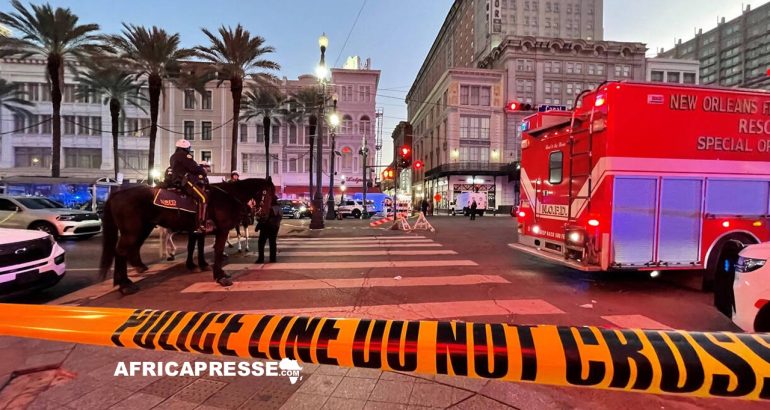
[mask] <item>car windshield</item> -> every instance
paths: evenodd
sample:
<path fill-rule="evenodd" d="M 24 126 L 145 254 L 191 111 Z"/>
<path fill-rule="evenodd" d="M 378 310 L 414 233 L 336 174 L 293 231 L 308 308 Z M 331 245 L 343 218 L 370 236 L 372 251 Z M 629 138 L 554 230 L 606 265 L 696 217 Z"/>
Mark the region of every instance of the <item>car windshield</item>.
<path fill-rule="evenodd" d="M 29 209 L 60 209 L 65 207 L 61 205 L 46 198 L 17 198 L 16 200 L 22 204 L 25 207 Z"/>

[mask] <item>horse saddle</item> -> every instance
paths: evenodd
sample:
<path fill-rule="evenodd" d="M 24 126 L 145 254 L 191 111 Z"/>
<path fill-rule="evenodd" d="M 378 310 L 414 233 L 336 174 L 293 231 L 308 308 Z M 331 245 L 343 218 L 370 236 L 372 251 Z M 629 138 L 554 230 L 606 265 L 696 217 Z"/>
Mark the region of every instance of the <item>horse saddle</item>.
<path fill-rule="evenodd" d="M 169 209 L 175 209 L 181 211 L 192 213 L 197 213 L 197 202 L 191 197 L 177 190 L 158 188 L 156 191 L 153 202 L 153 205 Z"/>

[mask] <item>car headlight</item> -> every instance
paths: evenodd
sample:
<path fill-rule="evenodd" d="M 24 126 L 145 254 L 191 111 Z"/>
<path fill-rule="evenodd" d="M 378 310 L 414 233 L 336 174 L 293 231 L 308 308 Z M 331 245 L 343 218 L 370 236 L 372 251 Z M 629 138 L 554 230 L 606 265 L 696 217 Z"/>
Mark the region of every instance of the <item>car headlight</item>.
<path fill-rule="evenodd" d="M 62 221 L 72 221 L 76 219 L 77 217 L 77 215 L 60 215 L 56 217 L 57 220 Z"/>
<path fill-rule="evenodd" d="M 308 209 L 304 206 L 301 206 L 299 209 L 300 212 L 306 212 L 307 210 Z"/>
<path fill-rule="evenodd" d="M 736 272 L 750 272 L 758 269 L 764 266 L 766 261 L 765 259 L 757 259 L 753 258 L 739 257 L 735 267 Z"/>

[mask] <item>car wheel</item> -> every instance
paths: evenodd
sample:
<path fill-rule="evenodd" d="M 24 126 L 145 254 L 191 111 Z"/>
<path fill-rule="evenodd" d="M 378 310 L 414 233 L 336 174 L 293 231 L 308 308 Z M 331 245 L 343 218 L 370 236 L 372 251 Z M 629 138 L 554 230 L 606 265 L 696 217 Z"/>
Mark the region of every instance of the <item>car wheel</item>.
<path fill-rule="evenodd" d="M 754 323 L 754 332 L 770 332 L 770 304 L 765 304 L 760 310 L 755 318 Z"/>
<path fill-rule="evenodd" d="M 352 211 L 352 216 L 357 219 L 359 219 L 361 215 L 361 211 L 357 209 L 356 209 Z"/>
<path fill-rule="evenodd" d="M 53 236 L 57 236 L 58 234 L 56 227 L 52 224 L 47 222 L 36 222 L 30 225 L 29 229 L 41 231 Z"/>

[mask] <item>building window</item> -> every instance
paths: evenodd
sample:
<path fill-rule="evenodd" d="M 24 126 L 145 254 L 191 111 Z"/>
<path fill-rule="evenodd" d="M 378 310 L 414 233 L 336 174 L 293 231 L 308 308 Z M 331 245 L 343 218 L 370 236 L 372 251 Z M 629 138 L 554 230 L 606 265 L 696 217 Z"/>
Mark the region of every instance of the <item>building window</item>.
<path fill-rule="evenodd" d="M 209 121 L 202 121 L 201 124 L 201 140 L 208 141 L 212 140 L 212 123 Z"/>
<path fill-rule="evenodd" d="M 194 136 L 195 131 L 194 126 L 194 121 L 184 121 L 184 128 L 183 126 L 184 134 L 184 138 L 187 140 L 194 140 L 195 134 Z"/>
<path fill-rule="evenodd" d="M 487 86 L 461 86 L 461 105 L 490 106 L 490 102 L 491 88 Z"/>
<path fill-rule="evenodd" d="M 144 150 L 120 150 L 119 155 L 123 162 L 124 167 L 133 170 L 146 170 L 148 167 L 148 151 Z"/>
<path fill-rule="evenodd" d="M 359 102 L 370 102 L 371 98 L 370 86 L 368 85 L 359 85 Z"/>
<path fill-rule="evenodd" d="M 689 84 L 695 84 L 696 82 L 696 77 L 695 73 L 683 73 L 683 79 L 682 83 Z"/>
<path fill-rule="evenodd" d="M 65 166 L 67 168 L 76 168 L 97 169 L 101 167 L 101 149 L 95 148 L 96 149 L 86 148 L 64 148 Z"/>
<path fill-rule="evenodd" d="M 264 137 L 265 137 L 264 133 L 264 129 L 263 125 L 257 125 L 256 128 L 256 142 L 259 143 L 264 143 Z"/>
<path fill-rule="evenodd" d="M 489 127 L 490 119 L 489 117 L 467 116 L 461 116 L 460 120 L 461 124 L 460 129 L 461 133 L 459 138 L 464 139 L 482 139 L 489 140 Z"/>
<path fill-rule="evenodd" d="M 15 155 L 15 161 L 14 163 L 16 167 L 26 167 L 49 168 L 51 164 L 51 147 L 16 147 L 14 151 Z"/>
<path fill-rule="evenodd" d="M 63 102 L 66 103 L 71 103 L 75 102 L 75 86 L 73 85 L 66 85 L 62 88 L 63 98 Z"/>
<path fill-rule="evenodd" d="M 206 161 L 210 166 L 212 156 L 211 151 L 201 151 L 201 155 L 200 157 L 201 161 Z"/>
<path fill-rule="evenodd" d="M 202 100 L 202 109 L 205 110 L 211 110 L 212 108 L 212 91 L 206 91 L 203 93 Z"/>
<path fill-rule="evenodd" d="M 664 80 L 664 72 L 662 71 L 657 71 L 653 70 L 652 72 L 651 70 L 651 75 L 650 80 L 653 82 L 663 82 Z"/>
<path fill-rule="evenodd" d="M 549 184 L 558 184 L 562 182 L 563 160 L 563 154 L 561 151 L 557 151 L 551 153 L 549 157 Z"/>
<path fill-rule="evenodd" d="M 360 132 L 362 136 L 366 136 L 370 135 L 371 127 L 371 122 L 368 116 L 362 116 L 360 122 Z"/>
<path fill-rule="evenodd" d="M 184 90 L 184 109 L 194 109 L 195 107 L 195 91 L 191 89 L 186 89 L 188 90 Z"/>
<path fill-rule="evenodd" d="M 246 124 L 239 124 L 239 138 L 241 143 L 247 143 L 248 141 L 248 125 Z"/>
<path fill-rule="evenodd" d="M 680 73 L 678 72 L 667 72 L 667 82 L 672 83 L 679 83 L 680 81 Z"/>
<path fill-rule="evenodd" d="M 280 124 L 277 120 L 272 120 L 271 125 L 271 132 L 270 134 L 271 144 L 279 144 L 280 142 Z"/>
<path fill-rule="evenodd" d="M 343 117 L 341 125 L 341 134 L 348 135 L 346 134 L 351 134 L 353 131 L 353 124 L 352 117 L 349 115 L 345 114 Z"/>
<path fill-rule="evenodd" d="M 460 104 L 463 105 L 468 105 L 469 92 L 469 88 L 466 86 L 461 86 L 460 89 Z"/>
<path fill-rule="evenodd" d="M 289 125 L 289 129 L 288 144 L 293 145 L 297 145 L 298 141 L 297 136 L 297 127 L 295 123 L 290 123 Z"/>

